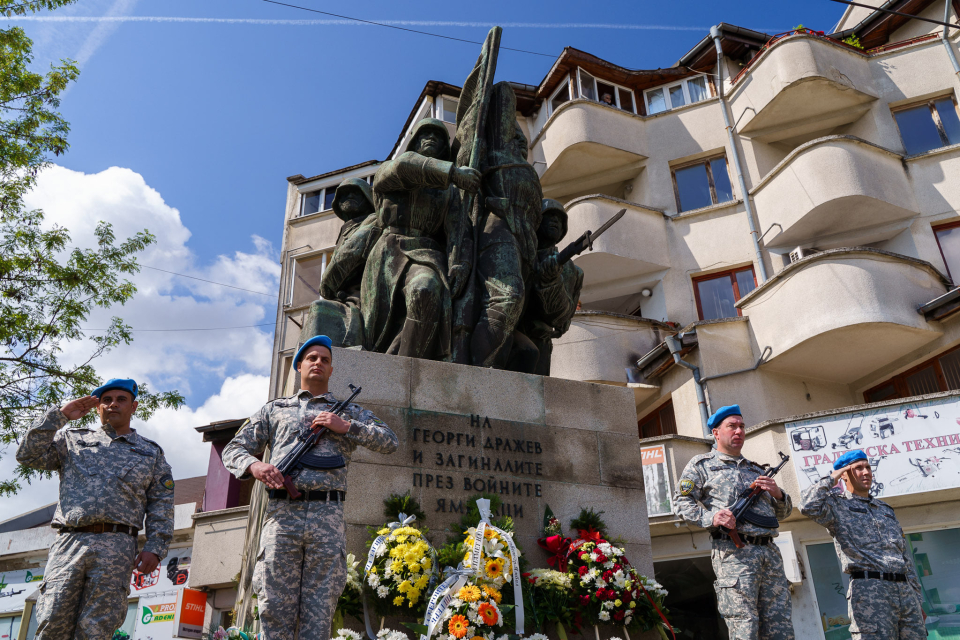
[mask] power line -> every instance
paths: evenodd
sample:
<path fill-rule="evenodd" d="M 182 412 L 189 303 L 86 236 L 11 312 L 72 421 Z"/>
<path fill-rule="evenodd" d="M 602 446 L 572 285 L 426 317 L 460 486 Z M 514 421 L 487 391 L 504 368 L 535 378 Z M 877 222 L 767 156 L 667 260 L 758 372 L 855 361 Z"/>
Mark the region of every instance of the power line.
<path fill-rule="evenodd" d="M 140 266 L 162 272 L 213 284 L 243 291 L 272 297 L 274 294 L 253 290 L 251 290 L 231 285 L 184 274 L 158 268 L 147 265 L 140 265 Z"/>
<path fill-rule="evenodd" d="M 343 19 L 419 34 L 466 43 L 479 45 L 483 45 L 483 42 L 469 40 L 428 32 L 416 30 L 385 23 L 366 20 L 342 15 L 301 6 L 277 1 L 278 0 L 262 0 L 266 2 L 273 4 L 302 10 Z M 506 50 L 551 58 L 556 58 L 555 55 L 541 53 L 537 52 L 506 47 L 500 47 L 501 49 Z"/>
<path fill-rule="evenodd" d="M 238 326 L 230 327 L 210 328 L 168 329 L 131 329 L 132 332 L 180 332 L 203 331 L 217 331 L 258 327 L 269 326 L 275 326 L 276 323 L 267 323 L 263 324 Z M 104 332 L 110 330 L 102 329 L 81 329 L 81 331 L 98 332 Z"/>
<path fill-rule="evenodd" d="M 867 8 L 872 10 L 905 17 L 956 29 L 960 27 L 960 25 L 953 24 L 911 14 L 896 11 L 875 6 L 847 0 L 831 0 L 831 1 L 847 5 Z"/>

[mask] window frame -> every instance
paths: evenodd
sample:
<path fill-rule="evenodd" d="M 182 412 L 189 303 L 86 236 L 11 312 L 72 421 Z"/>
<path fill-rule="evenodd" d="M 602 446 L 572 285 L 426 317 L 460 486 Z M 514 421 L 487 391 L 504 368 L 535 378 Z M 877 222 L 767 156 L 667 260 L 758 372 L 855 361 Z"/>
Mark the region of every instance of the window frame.
<path fill-rule="evenodd" d="M 299 308 L 305 305 L 294 307 L 293 300 L 298 262 L 321 257 L 321 280 L 336 247 L 331 247 L 326 249 L 314 251 L 306 252 L 289 257 L 289 275 L 287 279 L 287 290 L 284 303 L 284 308 Z M 318 284 L 318 296 L 319 294 L 319 282 Z"/>
<path fill-rule="evenodd" d="M 324 209 L 328 189 L 335 191 L 340 182 L 334 185 L 329 185 L 306 192 L 302 192 L 298 216 L 297 218 L 326 213 L 332 211 L 332 204 L 330 209 Z M 305 204 L 308 197 L 316 193 L 320 193 L 320 204 L 321 208 L 314 212 L 306 213 L 304 211 Z"/>
<path fill-rule="evenodd" d="M 958 118 L 960 120 L 960 108 L 955 94 L 951 94 L 938 96 L 933 98 L 904 105 L 891 110 L 891 114 L 901 139 L 905 151 L 907 146 L 899 123 L 895 114 L 927 106 L 936 129 L 941 140 L 941 146 L 920 153 L 924 153 L 955 144 L 950 142 L 936 107 L 935 103 L 949 98 L 952 102 Z"/>
<path fill-rule="evenodd" d="M 637 109 L 635 92 L 629 88 L 603 78 L 599 78 L 591 73 L 577 66 L 576 71 L 577 78 L 575 84 L 578 99 L 584 99 L 608 106 L 614 106 L 618 109 L 629 113 L 636 114 Z M 601 101 L 598 86 L 598 81 L 611 86 L 615 88 L 614 97 L 615 103 L 612 105 L 607 105 Z M 583 79 L 581 75 L 581 71 L 590 76 L 593 82 L 593 90 L 597 98 L 593 99 L 580 95 L 580 89 L 582 85 Z M 620 90 L 629 92 L 631 99 L 630 109 L 623 108 L 620 103 Z"/>
<path fill-rule="evenodd" d="M 733 181 L 730 176 L 729 161 L 726 157 L 725 152 L 718 154 L 692 161 L 682 163 L 671 167 L 671 175 L 677 208 L 678 214 L 697 210 L 696 208 L 684 210 L 681 202 L 679 189 L 676 178 L 676 171 L 685 169 L 702 164 L 706 167 L 709 189 L 712 202 L 710 206 L 714 206 L 728 202 L 735 202 L 737 199 L 737 195 L 733 188 Z M 727 173 L 728 180 L 731 187 L 731 199 L 727 201 L 719 202 L 716 191 L 715 179 L 713 173 L 711 162 L 720 158 L 723 158 Z"/>
<path fill-rule="evenodd" d="M 705 101 L 715 96 L 713 85 L 708 74 L 698 74 L 679 81 L 650 88 L 643 91 L 644 105 L 648 115 L 656 115 L 677 108 Z M 708 95 L 704 99 L 693 102 L 687 84 L 689 80 L 703 76 L 706 91 Z M 665 103 L 671 104 L 663 110 L 651 114 L 648 96 L 650 93 L 658 90 L 662 90 L 664 95 Z M 673 106 L 669 96 L 669 89 L 682 84 L 685 103 L 684 105 Z"/>
<path fill-rule="evenodd" d="M 865 390 L 862 394 L 865 402 L 869 403 L 903 399 L 912 397 L 906 383 L 906 379 L 912 375 L 932 365 L 941 392 L 950 391 L 940 363 L 941 359 L 954 352 L 960 350 L 960 344 L 941 352 L 906 370 L 888 378 L 877 384 Z M 869 395 L 893 383 L 897 396 L 880 400 L 872 400 Z"/>
<path fill-rule="evenodd" d="M 637 421 L 638 437 L 641 441 L 647 438 L 658 437 L 666 435 L 677 435 L 676 415 L 671 396 L 667 401 L 659 405 L 647 413 Z M 662 417 L 662 412 L 669 408 L 673 417 L 673 431 L 665 434 Z M 656 420 L 659 433 L 654 436 L 643 436 L 643 426 L 653 420 Z"/>
<path fill-rule="evenodd" d="M 940 254 L 946 269 L 948 277 L 953 278 L 952 274 L 941 244 L 939 236 L 937 235 L 939 231 L 943 231 L 960 227 L 960 221 L 955 221 L 947 223 L 930 225 L 934 234 Z"/>
<path fill-rule="evenodd" d="M 731 280 L 732 284 L 735 302 L 739 301 L 743 296 L 739 293 L 739 285 L 736 278 L 736 274 L 745 271 L 749 270 L 753 276 L 754 288 L 757 286 L 756 272 L 753 262 L 746 266 L 741 266 L 722 271 L 691 277 L 691 281 L 693 286 L 697 310 L 699 320 L 704 320 L 698 284 L 707 281 L 721 278 L 725 276 Z M 737 317 L 742 317 L 742 310 L 737 307 Z"/>
<path fill-rule="evenodd" d="M 456 125 L 456 121 L 450 122 L 444 119 L 443 115 L 444 113 L 444 102 L 448 100 L 456 104 L 457 108 L 459 107 L 459 98 L 455 98 L 452 96 L 448 96 L 443 94 L 439 94 L 435 103 L 436 120 L 437 119 L 444 123 Z M 453 109 L 453 113 L 456 114 L 457 109 Z"/>
<path fill-rule="evenodd" d="M 556 111 L 553 106 L 553 102 L 556 97 L 563 89 L 565 85 L 568 90 L 568 102 L 572 100 L 574 94 L 572 90 L 572 74 L 568 72 L 566 75 L 565 82 L 558 83 L 558 85 L 550 95 L 546 102 L 548 113 L 548 117 Z"/>

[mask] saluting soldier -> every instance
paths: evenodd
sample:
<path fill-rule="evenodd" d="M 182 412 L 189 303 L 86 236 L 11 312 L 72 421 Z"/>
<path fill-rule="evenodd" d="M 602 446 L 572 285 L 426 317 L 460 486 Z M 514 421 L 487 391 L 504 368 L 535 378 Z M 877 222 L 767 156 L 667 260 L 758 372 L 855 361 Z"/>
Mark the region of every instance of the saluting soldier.
<path fill-rule="evenodd" d="M 739 405 L 730 405 L 718 409 L 707 421 L 715 439 L 714 449 L 709 453 L 697 456 L 690 460 L 681 476 L 674 499 L 680 517 L 686 522 L 709 530 L 712 538 L 712 557 L 719 612 L 725 619 L 731 640 L 794 640 L 794 631 L 791 616 L 791 600 L 782 558 L 772 539 L 778 535 L 777 521 L 786 518 L 792 510 L 791 497 L 778 487 L 774 479 L 763 476 L 764 468 L 740 455 L 746 434 Z M 744 489 L 755 485 L 765 491 L 747 516 L 739 524 L 730 509 Z M 745 544 L 744 548 L 738 549 L 725 530 L 736 529 Z"/>
<path fill-rule="evenodd" d="M 246 422 L 223 451 L 223 464 L 239 479 L 255 478 L 269 487 L 267 508 L 252 586 L 257 594 L 260 621 L 266 638 L 273 640 L 293 640 L 299 625 L 299 640 L 329 640 L 331 620 L 347 579 L 343 506 L 347 484 L 347 466 L 354 450 L 360 445 L 378 453 L 392 453 L 399 447 L 396 434 L 372 413 L 350 403 L 341 418 L 328 411 L 338 400 L 327 390 L 333 369 L 331 342 L 328 336 L 317 336 L 305 342 L 295 355 L 294 365 L 300 373 L 302 390 L 298 394 L 270 401 Z M 316 425 L 329 429 L 311 451 L 311 461 L 304 461 L 292 481 L 303 497 L 293 501 L 283 487 L 283 478 L 276 466 L 257 460 L 269 444 L 273 460 L 279 461 L 297 444 L 299 435 Z"/>
<path fill-rule="evenodd" d="M 51 526 L 60 532 L 51 548 L 37 603 L 37 640 L 108 640 L 122 624 L 126 615 L 132 570 L 151 574 L 166 554 L 174 532 L 174 483 L 161 446 L 139 434 L 129 426 L 137 404 L 138 385 L 132 379 L 112 379 L 89 395 L 50 409 L 30 427 L 15 457 L 24 466 L 46 471 L 57 471 L 60 477 L 59 500 Z M 80 419 L 96 407 L 102 426 L 98 429 L 84 425 L 64 427 L 68 422 Z M 137 554 L 137 535 L 145 521 L 146 542 L 142 552 Z"/>
<path fill-rule="evenodd" d="M 866 455 L 861 449 L 845 453 L 834 462 L 832 473 L 806 489 L 801 496 L 800 512 L 827 528 L 834 540 L 837 553 L 841 560 L 842 570 L 849 575 L 848 605 L 851 622 L 849 630 L 854 640 L 920 640 L 927 637 L 921 605 L 922 591 L 902 530 L 892 507 L 871 496 L 872 468 Z M 839 478 L 843 478 L 845 489 L 834 488 Z"/>

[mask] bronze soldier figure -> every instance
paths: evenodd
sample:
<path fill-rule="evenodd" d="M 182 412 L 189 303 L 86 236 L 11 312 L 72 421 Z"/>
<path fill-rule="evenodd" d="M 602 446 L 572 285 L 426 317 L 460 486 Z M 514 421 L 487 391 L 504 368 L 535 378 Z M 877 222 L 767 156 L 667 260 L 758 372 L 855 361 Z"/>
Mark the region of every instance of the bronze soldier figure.
<path fill-rule="evenodd" d="M 137 433 L 129 424 L 137 406 L 138 385 L 131 379 L 112 379 L 87 396 L 50 409 L 30 427 L 15 456 L 22 465 L 46 471 L 57 471 L 60 477 L 59 500 L 51 526 L 60 532 L 50 550 L 37 604 L 37 640 L 76 638 L 82 640 L 109 639 L 122 624 L 126 615 L 132 570 L 151 574 L 166 554 L 174 532 L 174 481 L 160 446 Z M 96 407 L 102 426 L 98 429 L 84 425 L 66 426 L 71 421 L 78 420 Z M 145 523 L 147 543 L 137 555 L 137 532 Z"/>
<path fill-rule="evenodd" d="M 851 624 L 849 630 L 854 640 L 921 640 L 927 636 L 921 604 L 922 590 L 908 546 L 893 509 L 889 505 L 869 495 L 873 479 L 871 464 L 862 449 L 843 454 L 835 461 L 833 473 L 806 489 L 801 498 L 800 512 L 827 528 L 834 540 L 843 571 L 851 577 L 847 598 Z M 845 490 L 833 488 L 840 477 L 844 480 Z"/>
<path fill-rule="evenodd" d="M 328 389 L 333 370 L 331 340 L 326 336 L 316 336 L 303 344 L 293 362 L 301 376 L 302 390 L 294 396 L 274 399 L 249 419 L 223 450 L 224 466 L 240 480 L 252 476 L 271 488 L 251 587 L 258 596 L 259 614 L 265 637 L 274 640 L 293 640 L 299 625 L 299 640 L 329 640 L 331 621 L 347 578 L 343 507 L 347 486 L 347 466 L 358 445 L 380 453 L 392 453 L 399 447 L 396 434 L 371 412 L 351 403 L 340 417 L 328 411 L 337 401 Z M 283 487 L 283 478 L 276 466 L 256 460 L 270 444 L 273 460 L 281 460 L 299 441 L 297 436 L 314 425 L 324 426 L 329 430 L 311 450 L 311 462 L 304 464 L 292 481 L 302 496 L 294 501 Z"/>
<path fill-rule="evenodd" d="M 556 244 L 566 236 L 568 228 L 568 218 L 562 204 L 553 199 L 543 199 L 542 204 L 542 219 L 537 234 L 538 245 L 537 260 L 538 267 L 522 318 L 513 335 L 513 344 L 508 369 L 547 376 L 550 372 L 553 340 L 563 335 L 569 328 L 576 309 L 583 282 L 583 271 L 571 261 L 559 265 Z"/>
<path fill-rule="evenodd" d="M 451 293 L 447 277 L 447 252 L 458 244 L 457 230 L 462 229 L 459 187 L 467 191 L 477 191 L 480 181 L 480 172 L 468 167 L 458 167 L 450 160 L 449 132 L 441 121 L 429 117 L 417 123 L 406 151 L 398 157 L 381 165 L 374 178 L 374 191 L 377 208 L 377 222 L 384 231 L 370 252 L 361 287 L 361 302 L 365 350 L 432 359 L 445 359 L 450 357 Z"/>
<path fill-rule="evenodd" d="M 773 542 L 777 529 L 760 526 L 751 522 L 738 522 L 730 510 L 743 490 L 754 485 L 767 492 L 752 508 L 763 520 L 785 519 L 793 509 L 790 496 L 779 488 L 774 479 L 764 476 L 764 468 L 740 455 L 746 433 L 739 405 L 731 405 L 719 408 L 707 421 L 715 439 L 715 450 L 692 458 L 682 473 L 674 499 L 679 517 L 692 525 L 710 529 L 713 549 L 711 553 L 719 611 L 725 620 L 731 640 L 794 640 L 790 592 L 781 554 Z M 725 530 L 737 530 L 745 545 L 738 549 Z"/>

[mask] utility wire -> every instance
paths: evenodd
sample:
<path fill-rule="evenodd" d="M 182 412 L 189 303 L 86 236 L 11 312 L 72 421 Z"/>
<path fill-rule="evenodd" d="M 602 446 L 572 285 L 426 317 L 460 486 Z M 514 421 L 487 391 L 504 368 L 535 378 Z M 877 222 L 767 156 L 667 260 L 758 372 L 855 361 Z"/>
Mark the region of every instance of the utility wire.
<path fill-rule="evenodd" d="M 179 332 L 202 331 L 216 331 L 257 327 L 270 326 L 275 326 L 276 323 L 267 323 L 263 324 L 238 326 L 231 327 L 209 328 L 170 329 L 131 329 L 132 332 Z M 104 332 L 109 330 L 99 329 L 81 329 L 81 331 L 98 332 Z"/>
<path fill-rule="evenodd" d="M 231 285 L 184 274 L 170 271 L 146 265 L 138 265 L 140 266 L 162 272 L 217 285 L 261 295 L 273 297 L 274 294 L 253 290 L 251 290 Z"/>
<path fill-rule="evenodd" d="M 348 20 L 424 35 L 471 44 L 483 45 L 483 42 L 469 40 L 428 32 L 411 29 L 389 24 L 361 19 L 319 10 L 302 6 L 280 2 L 276 0 L 262 0 L 266 2 L 273 4 L 302 10 Z M 557 56 L 543 53 L 500 46 L 501 49 L 506 50 L 551 58 L 556 58 Z"/>
<path fill-rule="evenodd" d="M 847 5 L 861 7 L 890 14 L 906 17 L 955 29 L 960 28 L 960 25 L 940 21 L 906 13 L 905 13 L 848 0 L 831 0 L 831 1 Z"/>

